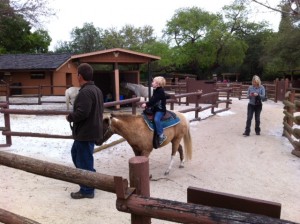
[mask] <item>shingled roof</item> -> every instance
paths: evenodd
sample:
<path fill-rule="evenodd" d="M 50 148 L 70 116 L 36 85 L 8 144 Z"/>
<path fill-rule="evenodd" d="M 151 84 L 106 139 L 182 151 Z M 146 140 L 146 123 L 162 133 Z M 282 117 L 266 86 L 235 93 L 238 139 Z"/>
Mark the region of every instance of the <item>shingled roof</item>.
<path fill-rule="evenodd" d="M 0 55 L 0 70 L 53 70 L 57 69 L 60 66 L 66 62 L 66 61 L 71 59 L 72 54 L 68 53 L 62 53 L 58 54 L 52 53 L 48 53 L 50 54 L 8 54 Z"/>

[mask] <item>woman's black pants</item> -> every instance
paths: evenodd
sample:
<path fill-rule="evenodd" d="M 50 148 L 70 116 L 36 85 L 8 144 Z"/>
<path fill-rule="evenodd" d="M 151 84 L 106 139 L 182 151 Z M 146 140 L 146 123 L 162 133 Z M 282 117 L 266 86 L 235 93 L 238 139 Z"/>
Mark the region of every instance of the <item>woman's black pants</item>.
<path fill-rule="evenodd" d="M 251 124 L 252 119 L 253 117 L 253 113 L 255 116 L 255 132 L 258 134 L 260 134 L 260 116 L 262 109 L 262 104 L 260 105 L 256 105 L 248 104 L 247 111 L 247 118 L 245 132 L 246 134 L 250 134 Z"/>

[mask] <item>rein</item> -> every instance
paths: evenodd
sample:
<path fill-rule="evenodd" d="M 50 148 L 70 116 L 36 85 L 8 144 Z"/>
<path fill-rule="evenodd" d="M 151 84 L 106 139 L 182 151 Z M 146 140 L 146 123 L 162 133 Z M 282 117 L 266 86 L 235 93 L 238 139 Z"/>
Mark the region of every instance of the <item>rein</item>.
<path fill-rule="evenodd" d="M 112 132 L 113 133 L 111 129 L 111 121 L 109 118 L 109 125 L 107 129 L 103 135 L 103 139 L 106 139 L 106 135 L 110 132 Z"/>

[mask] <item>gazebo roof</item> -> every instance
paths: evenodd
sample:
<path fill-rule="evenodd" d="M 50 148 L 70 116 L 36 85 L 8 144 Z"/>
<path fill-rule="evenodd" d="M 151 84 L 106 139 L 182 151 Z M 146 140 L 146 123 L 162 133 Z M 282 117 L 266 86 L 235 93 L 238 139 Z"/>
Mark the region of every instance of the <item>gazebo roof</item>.
<path fill-rule="evenodd" d="M 142 53 L 137 52 L 120 48 L 112 48 L 114 49 L 110 49 L 98 51 L 87 53 L 75 55 L 72 56 L 72 59 L 74 59 L 88 57 L 98 55 L 112 54 L 115 56 L 113 57 L 118 57 L 120 53 L 130 54 L 133 55 L 150 59 L 153 61 L 155 60 L 159 60 L 161 59 L 160 57 L 148 54 Z"/>

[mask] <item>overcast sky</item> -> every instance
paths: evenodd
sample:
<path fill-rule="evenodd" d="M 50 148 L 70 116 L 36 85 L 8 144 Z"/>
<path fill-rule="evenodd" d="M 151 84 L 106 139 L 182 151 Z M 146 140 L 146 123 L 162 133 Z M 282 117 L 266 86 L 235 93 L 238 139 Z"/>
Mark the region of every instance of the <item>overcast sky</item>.
<path fill-rule="evenodd" d="M 161 32 L 164 27 L 165 29 L 166 22 L 171 19 L 177 9 L 187 7 L 191 7 L 195 6 L 214 13 L 220 11 L 223 6 L 231 4 L 233 0 L 153 0 L 149 1 L 133 0 L 120 0 L 116 1 L 108 0 L 104 1 L 98 0 L 85 0 L 81 1 L 67 0 L 51 0 L 49 3 L 49 7 L 56 11 L 57 16 L 52 18 L 45 25 L 52 39 L 50 50 L 52 50 L 57 43 L 57 41 L 69 41 L 71 30 L 76 27 L 81 28 L 84 23 L 93 23 L 95 27 L 105 29 L 115 27 L 119 29 L 126 25 L 132 25 L 135 27 L 142 27 L 146 25 L 149 25 L 153 27 L 157 36 L 161 38 Z M 251 4 L 259 10 L 259 12 L 254 12 L 253 17 L 260 22 L 263 18 L 273 25 L 274 30 L 278 28 L 278 24 L 280 20 L 280 15 L 254 3 Z M 280 0 L 259 0 L 262 2 L 267 2 L 274 7 L 278 4 Z"/>

